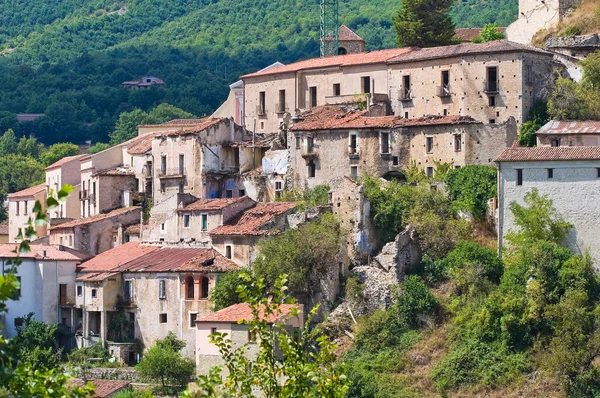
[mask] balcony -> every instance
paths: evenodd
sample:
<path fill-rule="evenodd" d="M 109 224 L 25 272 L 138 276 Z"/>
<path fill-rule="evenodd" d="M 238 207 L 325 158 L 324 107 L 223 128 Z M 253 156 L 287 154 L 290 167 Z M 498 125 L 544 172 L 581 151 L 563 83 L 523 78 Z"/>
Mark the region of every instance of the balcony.
<path fill-rule="evenodd" d="M 405 101 L 412 101 L 413 97 L 412 92 L 412 90 L 408 89 L 401 89 L 399 97 L 399 100 L 404 102 Z"/>
<path fill-rule="evenodd" d="M 442 97 L 442 98 L 451 96 L 450 88 L 449 84 L 445 84 L 438 87 L 438 97 Z"/>
<path fill-rule="evenodd" d="M 488 82 L 484 82 L 484 87 L 483 91 L 487 94 L 495 94 L 499 93 L 499 81 L 486 81 Z"/>
<path fill-rule="evenodd" d="M 278 103 L 274 106 L 276 106 L 277 112 L 275 113 L 279 114 L 282 114 L 288 112 L 289 112 L 288 104 L 286 103 Z"/>
<path fill-rule="evenodd" d="M 60 295 L 59 298 L 59 305 L 61 306 L 68 307 L 72 307 L 76 305 L 76 298 L 73 296 L 64 296 Z"/>
<path fill-rule="evenodd" d="M 259 116 L 266 116 L 267 112 L 266 113 L 266 108 L 264 106 L 258 105 L 256 108 L 256 115 Z"/>
<path fill-rule="evenodd" d="M 160 169 L 158 173 L 159 174 L 159 178 L 163 179 L 176 178 L 181 178 L 185 177 L 186 173 L 186 169 L 184 168 L 174 168 L 170 169 Z"/>
<path fill-rule="evenodd" d="M 79 193 L 79 199 L 82 201 L 87 200 L 89 196 L 89 191 L 87 190 L 81 190 Z"/>
<path fill-rule="evenodd" d="M 313 158 L 318 157 L 318 152 L 317 152 L 315 147 L 313 146 L 309 146 L 311 147 L 304 147 L 302 150 L 302 154 L 300 155 L 304 158 Z"/>
<path fill-rule="evenodd" d="M 136 307 L 135 303 L 134 298 L 128 295 L 118 295 L 117 303 L 117 307 L 124 308 L 134 308 Z"/>

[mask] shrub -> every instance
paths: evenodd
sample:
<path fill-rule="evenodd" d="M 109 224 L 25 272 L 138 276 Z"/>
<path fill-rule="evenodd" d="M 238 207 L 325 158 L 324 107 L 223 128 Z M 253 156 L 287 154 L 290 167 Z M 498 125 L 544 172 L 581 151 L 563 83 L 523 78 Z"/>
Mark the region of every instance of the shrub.
<path fill-rule="evenodd" d="M 499 283 L 504 269 L 502 261 L 495 251 L 471 241 L 460 241 L 443 261 L 446 269 L 455 274 L 460 273 L 462 268 L 468 264 L 480 264 L 484 276 L 494 283 Z"/>
<path fill-rule="evenodd" d="M 240 302 L 239 296 L 237 292 L 237 288 L 240 283 L 240 274 L 244 271 L 232 271 L 234 272 L 229 272 L 219 277 L 215 286 L 211 291 L 209 299 L 212 304 L 214 312 Z"/>
<path fill-rule="evenodd" d="M 486 214 L 488 200 L 497 195 L 497 172 L 495 167 L 478 165 L 469 165 L 459 169 L 454 169 L 449 172 L 446 178 L 447 189 L 452 200 L 454 208 L 466 211 L 472 214 L 475 219 L 480 220 L 484 219 Z"/>
<path fill-rule="evenodd" d="M 396 313 L 401 324 L 406 325 L 410 328 L 420 328 L 422 321 L 419 316 L 428 315 L 436 315 L 438 308 L 438 302 L 428 288 L 418 276 L 414 275 L 408 275 L 403 282 L 402 291 L 398 297 L 395 307 Z"/>

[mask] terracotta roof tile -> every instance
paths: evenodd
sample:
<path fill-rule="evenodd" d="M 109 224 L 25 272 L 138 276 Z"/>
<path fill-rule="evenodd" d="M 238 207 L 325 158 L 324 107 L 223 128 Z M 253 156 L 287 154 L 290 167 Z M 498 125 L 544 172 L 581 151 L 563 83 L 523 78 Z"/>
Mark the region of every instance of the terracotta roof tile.
<path fill-rule="evenodd" d="M 20 255 L 21 258 L 26 258 L 45 259 L 55 261 L 75 261 L 79 262 L 84 261 L 90 258 L 90 256 L 72 249 L 66 248 L 59 246 L 32 244 L 30 244 L 31 251 L 28 253 Z M 0 244 L 0 257 L 5 258 L 15 258 L 18 247 L 18 243 L 7 243 L 5 244 Z"/>
<path fill-rule="evenodd" d="M 271 235 L 280 233 L 280 231 L 268 229 L 269 224 L 276 216 L 280 216 L 291 210 L 295 209 L 297 205 L 293 202 L 259 202 L 253 207 L 246 210 L 226 224 L 209 231 L 209 235 L 254 235 L 258 236 L 263 235 Z"/>
<path fill-rule="evenodd" d="M 144 134 L 140 140 L 136 142 L 129 146 L 127 152 L 131 155 L 142 155 L 152 150 L 152 139 L 159 133 L 147 133 L 149 134 Z"/>
<path fill-rule="evenodd" d="M 152 246 L 142 246 L 137 242 L 129 242 L 99 254 L 90 260 L 81 264 L 79 268 L 80 272 L 86 272 L 109 271 L 114 269 L 128 262 L 160 249 L 158 247 Z"/>
<path fill-rule="evenodd" d="M 95 386 L 94 394 L 93 398 L 106 398 L 130 386 L 131 382 L 123 380 L 98 380 L 90 379 L 85 381 L 81 379 L 72 379 L 68 381 L 68 385 L 75 387 L 81 387 L 85 386 L 89 382 Z"/>
<path fill-rule="evenodd" d="M 236 323 L 241 321 L 246 322 L 250 322 L 254 319 L 250 305 L 246 303 L 239 303 L 207 315 L 197 320 L 196 322 Z M 268 322 L 272 323 L 276 321 L 289 316 L 294 308 L 297 308 L 301 313 L 303 309 L 302 305 L 298 304 L 282 304 L 277 312 L 269 316 Z M 260 310 L 259 317 L 264 317 L 264 310 Z"/>
<path fill-rule="evenodd" d="M 182 126 L 191 126 L 202 123 L 203 122 L 205 118 L 191 118 L 189 119 L 176 119 L 166 122 L 161 125 L 166 126 L 175 125 Z"/>
<path fill-rule="evenodd" d="M 127 166 L 120 166 L 112 168 L 95 172 L 92 176 L 133 176 L 134 172 L 132 168 Z"/>
<path fill-rule="evenodd" d="M 61 159 L 47 167 L 46 168 L 45 170 L 49 170 L 60 167 L 61 166 L 71 161 L 80 159 L 84 157 L 86 155 L 74 155 L 76 156 L 71 156 L 65 157 Z"/>
<path fill-rule="evenodd" d="M 213 249 L 204 248 L 178 247 L 164 247 L 159 249 L 138 257 L 120 265 L 113 271 L 126 272 L 175 272 L 184 271 L 207 272 L 224 272 L 238 269 L 238 266 L 225 258 Z"/>
<path fill-rule="evenodd" d="M 389 116 L 375 117 L 363 116 L 366 112 L 358 111 L 346 111 L 340 107 L 332 105 L 327 105 L 314 108 L 301 115 L 304 119 L 290 127 L 290 131 L 306 131 L 323 130 L 346 129 L 375 128 L 394 128 L 418 126 L 431 125 L 442 125 L 468 123 L 476 123 L 476 121 L 468 116 L 425 116 L 420 118 L 408 119 L 397 116 Z"/>
<path fill-rule="evenodd" d="M 364 41 L 362 38 L 349 28 L 345 25 L 341 25 L 338 30 L 338 40 L 341 41 Z"/>
<path fill-rule="evenodd" d="M 334 56 L 319 58 L 314 58 L 282 66 L 245 75 L 241 78 L 248 78 L 260 76 L 264 76 L 283 73 L 292 73 L 301 70 L 318 68 L 350 66 L 371 64 L 382 63 L 386 63 L 387 61 L 403 54 L 408 54 L 416 49 L 410 47 L 408 48 L 399 48 L 352 54 Z"/>
<path fill-rule="evenodd" d="M 46 187 L 45 183 L 42 183 L 22 190 L 14 193 L 9 194 L 8 197 L 9 199 L 24 198 L 28 198 L 45 191 Z"/>
<path fill-rule="evenodd" d="M 463 42 L 472 42 L 472 40 L 479 36 L 483 28 L 456 28 L 455 31 L 455 37 L 459 39 Z M 505 32 L 506 28 L 504 27 L 497 27 L 497 31 L 501 32 Z"/>
<path fill-rule="evenodd" d="M 551 120 L 536 132 L 536 134 L 596 134 L 600 133 L 600 121 L 595 121 L 591 120 L 587 121 L 563 121 Z"/>
<path fill-rule="evenodd" d="M 76 278 L 77 281 L 95 282 L 102 281 L 108 278 L 115 276 L 119 274 L 118 272 L 87 272 Z"/>
<path fill-rule="evenodd" d="M 242 197 L 232 198 L 204 199 L 200 199 L 190 204 L 179 210 L 180 211 L 218 211 L 223 209 L 239 201 L 248 199 L 247 195 Z"/>
<path fill-rule="evenodd" d="M 50 228 L 50 230 L 65 229 L 89 224 L 101 221 L 109 218 L 114 217 L 128 213 L 129 212 L 138 211 L 142 210 L 140 206 L 131 206 L 117 209 L 105 214 L 99 214 L 91 217 L 79 219 L 72 221 Z"/>
<path fill-rule="evenodd" d="M 434 59 L 456 57 L 467 55 L 484 54 L 507 52 L 529 52 L 551 56 L 552 54 L 535 47 L 506 40 L 498 40 L 484 43 L 464 43 L 456 45 L 434 47 L 418 49 L 409 53 L 399 55 L 389 60 L 389 63 L 399 63 L 423 60 L 428 59 Z"/>
<path fill-rule="evenodd" d="M 532 161 L 558 161 L 581 160 L 600 160 L 600 146 L 590 147 L 578 146 L 580 147 L 536 147 L 532 148 L 524 147 L 515 147 L 507 148 L 496 157 L 495 162 L 509 162 Z"/>
<path fill-rule="evenodd" d="M 156 135 L 161 136 L 167 136 L 190 135 L 197 134 L 203 132 L 209 128 L 219 124 L 229 119 L 226 118 L 218 118 L 206 117 L 199 123 L 193 126 L 188 129 L 175 131 L 163 132 Z"/>
<path fill-rule="evenodd" d="M 185 262 L 178 269 L 178 271 L 201 272 L 220 273 L 238 270 L 240 268 L 236 263 L 220 254 L 220 253 L 213 249 L 209 249 L 204 253 Z"/>

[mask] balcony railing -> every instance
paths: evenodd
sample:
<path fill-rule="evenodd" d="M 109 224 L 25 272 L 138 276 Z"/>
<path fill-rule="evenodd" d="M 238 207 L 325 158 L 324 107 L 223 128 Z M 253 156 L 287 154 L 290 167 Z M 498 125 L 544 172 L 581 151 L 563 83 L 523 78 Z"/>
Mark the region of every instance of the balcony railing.
<path fill-rule="evenodd" d="M 499 92 L 499 82 L 497 81 L 488 81 L 484 82 L 484 92 L 490 94 L 494 94 Z"/>
<path fill-rule="evenodd" d="M 129 295 L 118 295 L 117 304 L 118 307 L 127 308 L 131 308 L 135 306 L 135 303 L 134 298 Z"/>
<path fill-rule="evenodd" d="M 314 146 L 310 146 L 306 147 L 305 145 L 302 150 L 302 157 L 318 157 L 318 152 Z"/>
<path fill-rule="evenodd" d="M 277 103 L 276 105 L 277 113 L 281 114 L 282 113 L 288 112 L 289 109 L 287 103 Z"/>
<path fill-rule="evenodd" d="M 401 89 L 399 98 L 401 102 L 402 101 L 410 101 L 413 99 L 412 90 L 403 88 L 405 89 Z"/>
<path fill-rule="evenodd" d="M 441 97 L 448 97 L 452 94 L 450 92 L 450 88 L 449 84 L 444 84 L 438 87 L 438 96 Z"/>
<path fill-rule="evenodd" d="M 256 108 L 256 113 L 258 116 L 262 116 L 266 115 L 266 108 L 263 106 L 258 105 Z"/>
<path fill-rule="evenodd" d="M 87 200 L 89 195 L 89 191 L 87 190 L 81 190 L 79 193 L 79 199 L 82 200 Z"/>
<path fill-rule="evenodd" d="M 61 296 L 63 295 L 59 296 L 59 305 L 64 306 L 75 306 L 76 302 L 76 298 L 73 296 Z"/>
<path fill-rule="evenodd" d="M 159 173 L 159 178 L 181 178 L 185 176 L 186 174 L 186 169 L 184 168 L 174 168 L 170 169 L 160 169 L 158 175 Z"/>

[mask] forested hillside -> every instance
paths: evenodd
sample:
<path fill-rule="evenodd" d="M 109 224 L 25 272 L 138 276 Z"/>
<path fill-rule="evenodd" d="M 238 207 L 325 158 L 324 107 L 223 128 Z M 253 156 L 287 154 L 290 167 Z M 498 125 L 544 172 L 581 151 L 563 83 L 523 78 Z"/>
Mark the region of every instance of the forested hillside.
<path fill-rule="evenodd" d="M 43 142 L 74 141 L 105 141 L 119 114 L 138 107 L 146 111 L 164 101 L 199 116 L 210 113 L 226 98 L 228 85 L 244 73 L 261 68 L 275 61 L 289 62 L 318 55 L 319 2 L 294 0 L 93 0 L 21 0 L 3 1 L 0 14 L 0 77 L 4 83 L 0 86 L 0 111 L 12 113 L 46 113 L 47 119 L 21 129 L 18 134 L 35 133 Z M 395 39 L 391 19 L 400 5 L 400 0 L 341 0 L 340 13 L 342 21 L 365 39 L 370 50 L 395 46 Z M 451 12 L 458 27 L 472 27 L 495 21 L 502 27 L 517 17 L 517 0 L 459 0 Z M 138 91 L 121 88 L 122 81 L 138 78 L 144 74 L 153 74 L 165 80 L 165 88 Z M 10 114 L 0 115 L 0 130 L 15 122 Z"/>

